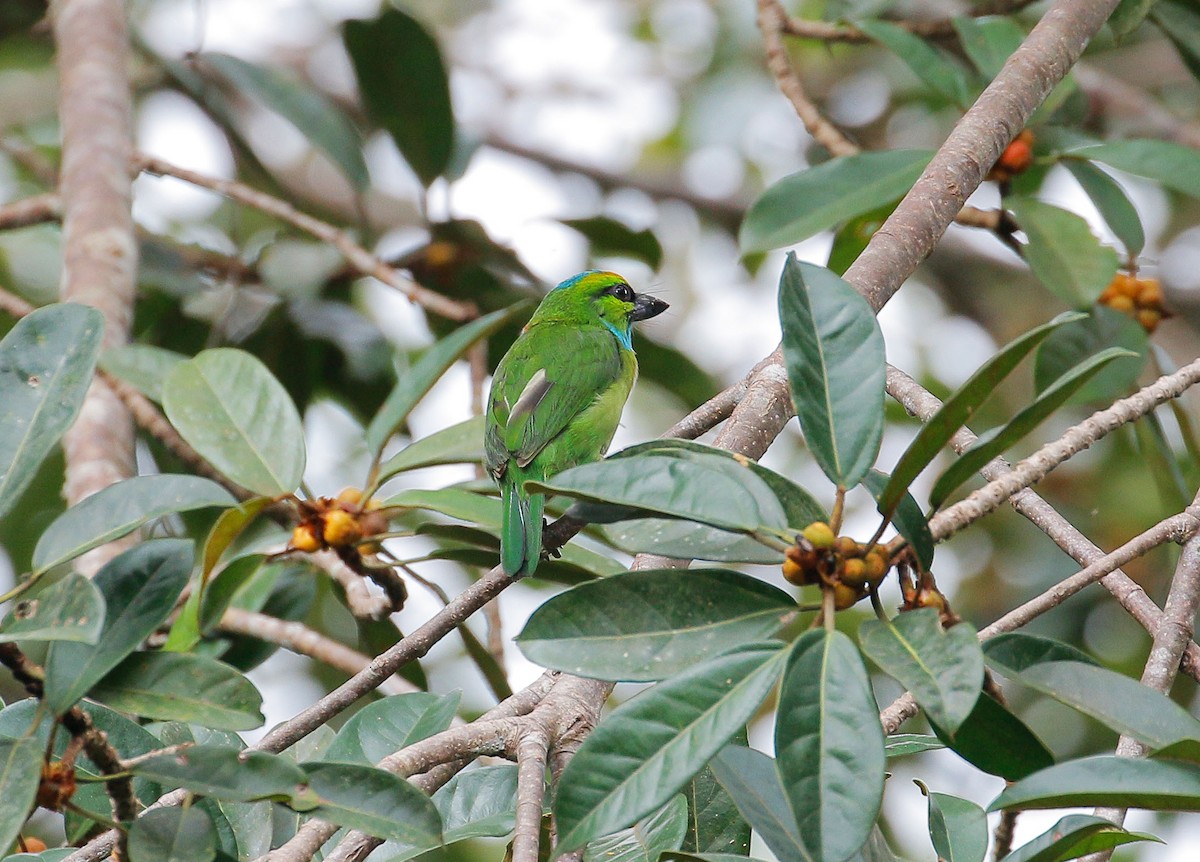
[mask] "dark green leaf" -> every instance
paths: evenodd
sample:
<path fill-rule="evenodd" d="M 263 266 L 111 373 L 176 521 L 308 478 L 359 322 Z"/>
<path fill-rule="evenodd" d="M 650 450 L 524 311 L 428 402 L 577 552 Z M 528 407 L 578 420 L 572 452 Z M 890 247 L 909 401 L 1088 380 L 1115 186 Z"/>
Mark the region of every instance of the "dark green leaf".
<path fill-rule="evenodd" d="M 45 530 L 34 551 L 33 564 L 36 570 L 44 570 L 72 559 L 91 549 L 128 534 L 149 521 L 173 513 L 211 507 L 234 506 L 236 501 L 230 493 L 213 481 L 199 476 L 162 474 L 135 477 L 110 485 L 66 510 Z"/>
<path fill-rule="evenodd" d="M 1048 338 L 1038 351 L 1035 362 L 1034 378 L 1037 391 L 1043 391 L 1070 369 L 1107 347 L 1120 347 L 1133 352 L 1134 356 L 1116 360 L 1094 377 L 1073 396 L 1070 403 L 1108 403 L 1131 392 L 1143 368 L 1149 347 L 1148 334 L 1138 323 L 1126 315 L 1105 306 L 1095 306 L 1087 318 L 1069 324 Z"/>
<path fill-rule="evenodd" d="M 1013 17 L 999 16 L 979 18 L 960 16 L 953 19 L 953 24 L 963 50 L 984 78 L 989 81 L 997 75 L 1009 57 L 1024 40 L 1026 33 Z"/>
<path fill-rule="evenodd" d="M 176 365 L 187 360 L 185 355 L 149 344 L 134 343 L 108 348 L 100 356 L 98 362 L 100 368 L 129 384 L 157 403 L 161 403 L 163 395 L 163 382 Z"/>
<path fill-rule="evenodd" d="M 451 426 L 415 441 L 381 464 L 379 479 L 381 483 L 404 471 L 442 464 L 481 462 L 483 458 L 484 417 L 481 415 Z"/>
<path fill-rule="evenodd" d="M 350 20 L 344 24 L 343 40 L 352 61 L 364 105 L 370 118 L 390 134 L 404 157 L 423 184 L 427 186 L 447 169 L 453 149 L 454 127 L 447 73 L 436 41 L 414 18 L 390 6 L 376 20 Z"/>
<path fill-rule="evenodd" d="M 960 107 L 966 107 L 971 100 L 966 74 L 959 64 L 920 37 L 893 23 L 880 20 L 861 20 L 855 22 L 856 26 L 870 38 L 883 45 L 900 58 L 919 80 L 949 101 Z"/>
<path fill-rule="evenodd" d="M 373 836 L 429 847 L 441 842 L 441 819 L 431 799 L 405 779 L 384 770 L 358 764 L 323 762 L 303 763 L 310 789 L 317 794 L 319 802 L 312 815 L 348 828 L 357 829 Z"/>
<path fill-rule="evenodd" d="M 888 735 L 885 740 L 885 752 L 888 759 L 916 754 L 926 751 L 944 749 L 945 745 L 934 736 L 924 734 L 906 733 Z"/>
<path fill-rule="evenodd" d="M 774 760 L 766 754 L 738 745 L 729 745 L 711 761 L 711 768 L 717 779 L 729 793 L 742 814 L 775 855 L 782 862 L 813 862 L 814 857 L 804 845 Z"/>
<path fill-rule="evenodd" d="M 1072 645 L 1056 640 L 1022 632 L 1007 632 L 984 641 L 982 646 L 986 662 L 1004 676 L 1011 677 L 1039 663 L 1054 661 L 1074 661 L 1096 665 L 1096 661 L 1090 656 Z"/>
<path fill-rule="evenodd" d="M 898 201 L 891 201 L 883 206 L 869 211 L 847 221 L 836 231 L 826 267 L 841 277 L 867 246 L 870 240 L 896 208 Z"/>
<path fill-rule="evenodd" d="M 952 735 L 971 713 L 983 684 L 984 660 L 974 627 L 965 622 L 943 630 L 937 610 L 931 608 L 905 612 L 888 621 L 866 619 L 859 628 L 859 638 L 863 652 L 877 665 L 911 691 L 930 719 Z"/>
<path fill-rule="evenodd" d="M 1053 827 L 1006 856 L 1004 862 L 1062 862 L 1132 842 L 1143 841 L 1162 842 L 1157 838 L 1149 834 L 1129 832 L 1104 818 L 1090 815 L 1074 814 L 1062 818 Z"/>
<path fill-rule="evenodd" d="M 1196 78 L 1200 79 L 1200 13 L 1186 0 L 1159 0 L 1150 13 L 1150 17 L 1175 46 L 1182 60 Z"/>
<path fill-rule="evenodd" d="M 500 837 L 509 834 L 514 828 L 517 783 L 517 766 L 508 764 L 474 768 L 460 773 L 433 795 L 433 802 L 441 817 L 444 843 L 478 837 Z"/>
<path fill-rule="evenodd" d="M 194 807 L 185 808 L 169 807 L 147 812 L 136 819 L 130 827 L 128 839 L 128 849 L 131 862 L 210 862 L 216 858 L 217 848 L 216 830 L 208 814 Z"/>
<path fill-rule="evenodd" d="M 241 93 L 252 97 L 261 104 L 284 117 L 310 142 L 327 156 L 359 191 L 365 191 L 369 181 L 368 171 L 362 152 L 362 142 L 358 131 L 343 112 L 312 86 L 295 79 L 277 69 L 251 63 L 223 53 L 207 52 L 195 58 L 213 69 Z"/>
<path fill-rule="evenodd" d="M 662 247 L 653 232 L 648 229 L 637 231 L 614 219 L 602 216 L 588 218 L 564 220 L 563 224 L 574 229 L 587 238 L 591 245 L 592 256 L 614 256 L 631 257 L 642 261 L 654 269 L 658 269 L 662 259 Z"/>
<path fill-rule="evenodd" d="M 884 740 L 867 672 L 857 649 L 844 633 L 822 629 L 805 632 L 794 644 L 781 686 L 775 734 L 778 770 L 804 843 L 815 859 L 831 862 L 848 858 L 866 843 L 881 807 L 885 764 Z"/>
<path fill-rule="evenodd" d="M 399 508 L 424 509 L 441 513 L 450 517 L 472 523 L 485 529 L 489 528 L 498 529 L 503 521 L 500 499 L 453 487 L 438 489 L 407 489 L 385 500 L 384 505 L 388 509 Z"/>
<path fill-rule="evenodd" d="M 1125 247 L 1127 257 L 1136 258 L 1141 252 L 1145 243 L 1145 236 L 1141 220 L 1136 209 L 1118 182 L 1090 162 L 1076 159 L 1065 159 L 1062 163 L 1072 174 L 1096 207 L 1108 225 Z"/>
<path fill-rule="evenodd" d="M 459 701 L 459 692 L 446 695 L 415 693 L 396 695 L 372 703 L 355 713 L 338 732 L 332 744 L 323 757 L 325 761 L 374 765 L 391 753 L 447 729 L 456 713 Z"/>
<path fill-rule="evenodd" d="M 100 635 L 105 617 L 105 599 L 90 579 L 73 572 L 34 595 L 17 600 L 0 623 L 0 642 L 21 641 L 77 641 L 93 645 Z"/>
<path fill-rule="evenodd" d="M 989 807 L 989 811 L 1011 808 L 1036 809 L 1089 806 L 1114 806 L 1173 811 L 1200 811 L 1200 765 L 1178 761 L 1109 756 L 1083 758 L 1056 765 L 1035 773 L 1006 788 Z"/>
<path fill-rule="evenodd" d="M 905 491 L 899 501 L 894 506 L 894 512 L 891 517 L 898 533 L 909 543 L 922 567 L 927 571 L 931 568 L 935 550 L 935 544 L 928 524 L 928 520 L 911 494 Z M 872 468 L 863 478 L 863 485 L 877 498 L 879 513 L 884 514 L 885 508 L 880 500 L 890 483 L 890 476 Z"/>
<path fill-rule="evenodd" d="M 253 684 L 235 669 L 212 659 L 183 653 L 147 652 L 130 655 L 94 687 L 91 696 L 117 710 L 148 718 L 193 722 L 217 729 L 248 730 L 261 726 L 264 720 L 261 710 L 263 699 Z"/>
<path fill-rule="evenodd" d="M 200 634 L 209 634 L 219 623 L 224 613 L 233 602 L 238 591 L 253 578 L 266 561 L 266 554 L 251 554 L 231 561 L 212 578 L 204 593 L 199 616 Z"/>
<path fill-rule="evenodd" d="M 783 334 L 783 351 L 797 414 L 810 450 L 830 480 L 848 489 L 856 485 L 875 462 L 882 436 L 885 363 L 883 335 L 868 302 L 848 284 L 824 268 L 800 262 L 789 253 L 780 282 L 779 305 Z"/>
<path fill-rule="evenodd" d="M 1053 756 L 1040 740 L 1015 716 L 985 692 L 979 697 L 971 714 L 952 738 L 933 725 L 933 729 L 938 737 L 965 760 L 985 772 L 1013 781 L 1018 780 L 1055 762 Z"/>
<path fill-rule="evenodd" d="M 1118 269 L 1119 259 L 1114 249 L 1101 243 L 1092 232 L 1085 219 L 1071 212 L 1031 198 L 1011 197 L 1005 200 L 1029 241 L 1024 245 L 1024 256 L 1035 276 L 1049 289 L 1069 305 L 1080 308 L 1090 307 L 1111 281 Z"/>
<path fill-rule="evenodd" d="M 379 452 L 408 416 L 412 409 L 437 381 L 473 344 L 498 330 L 518 314 L 527 312 L 527 305 L 518 304 L 475 320 L 459 328 L 430 347 L 412 367 L 401 373 L 400 378 L 377 414 L 373 417 L 366 430 L 366 439 L 369 450 L 374 454 Z"/>
<path fill-rule="evenodd" d="M 1024 437 L 1061 406 L 1095 374 L 1111 361 L 1135 354 L 1122 348 L 1108 348 L 1065 373 L 1041 393 L 1034 402 L 1022 410 L 1005 426 L 980 437 L 937 481 L 930 495 L 930 504 L 939 507 L 951 493 L 985 465 Z"/>
<path fill-rule="evenodd" d="M 560 832 L 560 849 L 565 852 L 628 825 L 659 807 L 681 790 L 715 753 L 748 721 L 776 680 L 784 652 L 775 644 L 745 646 L 684 672 L 644 692 L 609 715 L 585 741 L 562 774 L 554 808 Z"/>
<path fill-rule="evenodd" d="M 306 773 L 288 757 L 251 750 L 242 751 L 234 747 L 204 744 L 191 747 L 179 752 L 151 757 L 135 763 L 133 773 L 168 787 L 183 787 L 195 793 L 235 801 L 246 802 L 264 799 L 292 803 L 306 792 Z"/>
<path fill-rule="evenodd" d="M 842 157 L 788 176 L 768 188 L 749 208 L 739 234 L 739 243 L 743 253 L 769 250 L 796 244 L 814 235 L 879 207 L 882 203 L 902 198 L 921 174 L 932 155 L 929 151 L 907 150 L 889 150 Z"/>
<path fill-rule="evenodd" d="M 34 806 L 34 799 L 40 782 L 42 759 L 42 746 L 35 737 L 22 738 L 0 738 L 0 848 L 11 847 Z"/>
<path fill-rule="evenodd" d="M 20 319 L 0 342 L 0 518 L 18 501 L 40 465 L 76 417 L 91 380 L 102 334 L 103 319 L 97 310 L 77 304 L 57 304 L 41 308 Z"/>
<path fill-rule="evenodd" d="M 718 781 L 710 767 L 704 767 L 685 788 L 685 794 L 688 804 L 688 829 L 681 850 L 698 855 L 737 854 L 743 857 L 750 853 L 751 827 L 741 814 L 729 793 Z M 746 741 L 743 733 L 739 741 Z"/>
<path fill-rule="evenodd" d="M 62 714 L 143 642 L 169 614 L 188 579 L 192 564 L 192 543 L 179 539 L 163 539 L 144 543 L 116 557 L 97 573 L 93 581 L 104 597 L 107 610 L 103 629 L 95 645 L 59 641 L 52 644 L 46 661 L 45 698 L 47 705 L 57 714 Z"/>
<path fill-rule="evenodd" d="M 663 852 L 679 850 L 687 828 L 687 805 L 683 795 L 675 795 L 665 806 L 630 827 L 591 841 L 584 851 L 584 862 L 657 862 Z"/>
<path fill-rule="evenodd" d="M 527 658 L 543 666 L 599 679 L 644 681 L 664 679 L 731 648 L 752 641 L 765 639 L 778 629 L 795 607 L 795 601 L 781 590 L 747 575 L 720 569 L 669 569 L 631 572 L 584 584 L 552 598 L 536 610 L 516 640 Z"/>
<path fill-rule="evenodd" d="M 163 411 L 184 439 L 228 478 L 259 495 L 276 496 L 293 492 L 302 478 L 306 456 L 301 418 L 286 391 L 257 358 L 243 351 L 231 348 L 207 350 L 175 368 L 164 383 Z"/>
<path fill-rule="evenodd" d="M 1033 329 L 1006 345 L 973 373 L 967 381 L 953 393 L 921 428 L 900 458 L 883 492 L 878 497 L 880 511 L 886 513 L 894 509 L 917 476 L 923 471 L 963 425 L 967 424 L 974 413 L 1029 352 L 1060 326 L 1086 318 L 1083 313 L 1067 312 L 1040 326 Z"/>
<path fill-rule="evenodd" d="M 1150 11 L 1156 4 L 1158 0 L 1121 0 L 1108 19 L 1108 24 L 1118 42 L 1138 29 Z"/>
<path fill-rule="evenodd" d="M 940 862 L 983 862 L 987 852 L 989 839 L 986 815 L 981 807 L 968 800 L 946 794 L 929 792 L 919 780 L 918 785 L 928 798 L 928 816 L 930 837 Z"/>
<path fill-rule="evenodd" d="M 1073 148 L 1066 154 L 1071 157 L 1098 161 L 1121 170 L 1157 181 L 1165 187 L 1193 197 L 1200 197 L 1200 152 L 1185 145 L 1162 140 L 1134 139 Z M 1160 0 L 1160 8 L 1167 8 L 1167 0 Z"/>

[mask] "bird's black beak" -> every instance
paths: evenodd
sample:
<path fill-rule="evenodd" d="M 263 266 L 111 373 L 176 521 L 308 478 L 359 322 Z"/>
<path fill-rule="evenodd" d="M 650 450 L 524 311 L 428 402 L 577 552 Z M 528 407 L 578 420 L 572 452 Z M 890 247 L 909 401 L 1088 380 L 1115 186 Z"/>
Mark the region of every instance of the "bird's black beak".
<path fill-rule="evenodd" d="M 668 303 L 647 294 L 637 294 L 635 298 L 634 309 L 630 319 L 637 321 L 645 320 L 659 315 L 669 307 Z"/>

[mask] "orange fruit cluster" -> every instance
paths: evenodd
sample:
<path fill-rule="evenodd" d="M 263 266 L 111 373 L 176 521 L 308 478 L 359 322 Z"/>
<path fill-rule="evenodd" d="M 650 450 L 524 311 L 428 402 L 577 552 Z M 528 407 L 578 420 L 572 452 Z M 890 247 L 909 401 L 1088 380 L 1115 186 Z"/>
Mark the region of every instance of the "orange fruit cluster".
<path fill-rule="evenodd" d="M 886 574 L 891 564 L 885 549 L 879 546 L 869 548 L 846 536 L 837 537 L 830 526 L 823 522 L 814 522 L 804 529 L 794 545 L 788 549 L 782 568 L 785 579 L 796 585 L 823 584 L 833 589 L 836 610 L 846 609 L 867 595 L 870 587 L 877 585 Z"/>
<path fill-rule="evenodd" d="M 52 763 L 43 763 L 41 778 L 36 796 L 36 805 L 53 811 L 61 811 L 64 806 L 73 796 L 77 788 L 75 770 L 72 764 L 57 761 Z"/>
<path fill-rule="evenodd" d="M 1162 319 L 1171 316 L 1165 308 L 1162 288 L 1158 280 L 1151 278 L 1139 278 L 1132 274 L 1118 273 L 1099 297 L 1098 302 L 1133 318 L 1149 333 L 1153 333 Z"/>
<path fill-rule="evenodd" d="M 1009 143 L 987 175 L 986 179 L 999 182 L 1007 182 L 1028 169 L 1033 164 L 1033 146 L 1035 138 L 1033 132 L 1028 129 L 1024 129 Z"/>
<path fill-rule="evenodd" d="M 386 532 L 389 519 L 379 511 L 379 501 L 372 499 L 363 505 L 361 490 L 347 487 L 335 498 L 318 498 L 305 504 L 304 515 L 300 523 L 294 528 L 290 543 L 291 549 L 312 553 L 323 549 L 357 546 L 367 554 L 379 551 L 377 543 L 363 543 L 364 538 Z"/>

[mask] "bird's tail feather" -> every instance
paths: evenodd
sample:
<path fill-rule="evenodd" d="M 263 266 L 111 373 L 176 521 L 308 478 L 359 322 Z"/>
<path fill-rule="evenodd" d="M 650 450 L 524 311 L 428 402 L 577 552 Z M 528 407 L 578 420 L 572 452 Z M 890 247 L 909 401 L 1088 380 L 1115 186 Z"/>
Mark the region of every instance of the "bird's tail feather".
<path fill-rule="evenodd" d="M 543 525 L 544 495 L 536 494 L 527 497 L 520 494 L 513 484 L 505 483 L 502 491 L 503 513 L 503 526 L 501 538 L 501 564 L 506 572 L 515 577 L 530 575 L 536 568 L 541 554 Z"/>

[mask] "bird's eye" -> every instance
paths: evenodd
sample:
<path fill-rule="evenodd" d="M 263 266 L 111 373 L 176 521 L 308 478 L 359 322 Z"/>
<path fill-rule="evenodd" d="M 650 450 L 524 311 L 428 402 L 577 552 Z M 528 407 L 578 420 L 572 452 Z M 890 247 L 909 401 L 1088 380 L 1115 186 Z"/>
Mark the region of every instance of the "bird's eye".
<path fill-rule="evenodd" d="M 624 302 L 633 302 L 635 297 L 633 290 L 627 284 L 618 284 L 612 288 L 611 292 L 613 296 Z"/>

